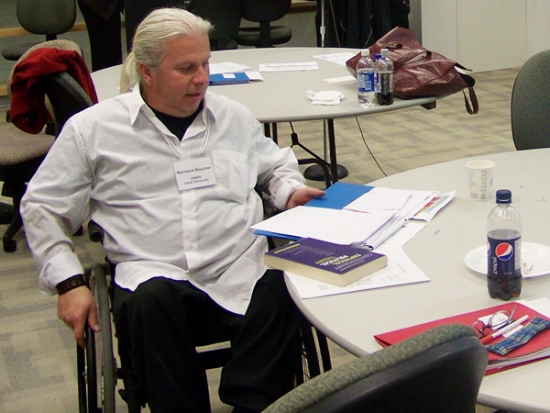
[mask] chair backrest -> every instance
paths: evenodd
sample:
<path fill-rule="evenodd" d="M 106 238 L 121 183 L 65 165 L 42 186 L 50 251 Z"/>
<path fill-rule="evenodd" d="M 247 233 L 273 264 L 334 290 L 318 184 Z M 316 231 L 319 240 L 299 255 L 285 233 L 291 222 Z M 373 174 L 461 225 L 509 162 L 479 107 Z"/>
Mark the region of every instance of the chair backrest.
<path fill-rule="evenodd" d="M 31 33 L 51 36 L 55 36 L 69 31 L 74 24 L 76 19 L 76 0 L 17 0 L 16 11 L 18 20 L 22 27 Z"/>
<path fill-rule="evenodd" d="M 55 74 L 45 76 L 40 79 L 41 84 L 46 94 L 53 109 L 54 114 L 55 134 L 57 136 L 68 119 L 75 114 L 93 105 L 89 96 L 74 78 L 66 72 L 62 72 Z"/>
<path fill-rule="evenodd" d="M 236 49 L 238 46 L 236 39 L 238 30 L 241 22 L 241 0 L 201 0 L 191 2 L 188 10 L 193 13 L 209 21 L 215 26 L 210 36 L 211 48 L 213 50 Z"/>
<path fill-rule="evenodd" d="M 550 50 L 540 52 L 528 59 L 519 71 L 512 89 L 511 108 L 511 125 L 514 144 L 517 150 L 541 148 L 550 147 Z"/>
<path fill-rule="evenodd" d="M 243 0 L 242 5 L 242 17 L 247 20 L 254 22 L 272 22 L 283 18 L 289 11 L 291 4 L 291 0 L 264 0 L 260 1 L 256 0 Z"/>
<path fill-rule="evenodd" d="M 11 84 L 14 72 L 15 66 L 22 61 L 27 58 L 29 54 L 36 50 L 40 48 L 55 48 L 65 50 L 73 50 L 79 52 L 82 56 L 82 50 L 80 46 L 76 43 L 70 40 L 58 39 L 56 40 L 46 41 L 37 44 L 29 48 L 16 62 L 10 71 L 8 77 L 7 83 Z M 11 89 L 7 88 L 8 96 L 9 98 L 11 93 Z"/>
<path fill-rule="evenodd" d="M 266 409 L 263 413 L 321 413 L 350 412 L 389 413 L 474 413 L 478 391 L 487 365 L 487 352 L 472 329 L 464 325 L 455 324 L 437 327 L 375 353 L 355 360 L 316 377 L 291 391 Z"/>

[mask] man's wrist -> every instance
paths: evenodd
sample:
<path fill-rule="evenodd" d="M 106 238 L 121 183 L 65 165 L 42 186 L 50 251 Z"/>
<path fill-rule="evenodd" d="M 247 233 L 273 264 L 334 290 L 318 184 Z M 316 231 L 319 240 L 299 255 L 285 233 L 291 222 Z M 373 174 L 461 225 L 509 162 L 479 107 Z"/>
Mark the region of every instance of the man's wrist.
<path fill-rule="evenodd" d="M 61 295 L 76 288 L 83 286 L 87 286 L 87 283 L 82 274 L 78 274 L 73 276 L 72 276 L 56 285 L 56 288 L 58 295 Z"/>

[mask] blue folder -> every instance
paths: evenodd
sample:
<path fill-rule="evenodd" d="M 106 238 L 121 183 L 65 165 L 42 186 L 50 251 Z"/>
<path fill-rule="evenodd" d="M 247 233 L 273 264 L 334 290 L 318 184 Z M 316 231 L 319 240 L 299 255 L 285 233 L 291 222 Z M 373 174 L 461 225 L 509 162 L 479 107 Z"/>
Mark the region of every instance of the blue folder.
<path fill-rule="evenodd" d="M 347 205 L 364 194 L 370 191 L 374 186 L 370 186 L 350 183 L 336 182 L 325 190 L 325 194 L 306 203 L 305 206 L 335 209 L 342 209 Z M 254 233 L 258 235 L 293 240 L 301 239 L 298 237 L 283 234 L 260 230 L 255 230 Z"/>
<path fill-rule="evenodd" d="M 211 74 L 209 84 L 212 85 L 235 84 L 250 83 L 250 78 L 243 72 L 237 72 L 233 73 Z"/>

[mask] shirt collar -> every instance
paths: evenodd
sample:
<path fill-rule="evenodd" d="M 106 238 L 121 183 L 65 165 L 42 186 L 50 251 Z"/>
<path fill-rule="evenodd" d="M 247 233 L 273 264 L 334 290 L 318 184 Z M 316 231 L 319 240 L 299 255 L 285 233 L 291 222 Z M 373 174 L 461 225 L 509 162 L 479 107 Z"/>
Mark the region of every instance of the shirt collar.
<path fill-rule="evenodd" d="M 143 112 L 147 116 L 154 116 L 153 112 L 144 100 L 141 94 L 140 84 L 138 83 L 130 92 L 133 96 L 128 105 L 129 109 L 130 119 L 131 124 L 133 125 L 141 112 Z M 213 108 L 210 107 L 208 103 L 210 101 L 209 96 L 212 93 L 208 90 L 207 90 L 203 100 L 203 109 L 198 116 L 202 121 L 203 124 L 206 124 L 208 117 L 214 118 Z"/>
<path fill-rule="evenodd" d="M 134 86 L 131 92 L 132 96 L 128 105 L 130 117 L 130 121 L 132 125 L 135 123 L 141 111 L 145 111 L 143 113 L 147 116 L 151 117 L 152 115 L 154 118 L 154 114 L 147 104 L 145 102 L 141 94 L 141 89 L 139 83 Z"/>

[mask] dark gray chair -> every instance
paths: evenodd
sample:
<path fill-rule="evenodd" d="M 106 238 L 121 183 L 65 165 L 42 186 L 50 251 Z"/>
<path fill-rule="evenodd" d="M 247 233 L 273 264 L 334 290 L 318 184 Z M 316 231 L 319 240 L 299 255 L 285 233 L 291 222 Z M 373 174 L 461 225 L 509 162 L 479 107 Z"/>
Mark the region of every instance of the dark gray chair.
<path fill-rule="evenodd" d="M 210 44 L 212 50 L 218 50 L 237 49 L 237 35 L 241 21 L 241 0 L 199 0 L 190 2 L 188 10 L 194 14 L 199 16 L 209 21 L 215 26 L 210 36 Z"/>
<path fill-rule="evenodd" d="M 75 23 L 76 17 L 76 0 L 17 0 L 16 9 L 16 13 L 19 24 L 26 30 L 31 33 L 46 36 L 45 40 L 47 41 L 56 39 L 58 35 L 69 31 Z M 38 44 L 37 42 L 24 42 L 22 43 L 15 43 L 6 47 L 2 50 L 2 54 L 5 59 L 13 61 L 17 61 L 29 48 Z"/>
<path fill-rule="evenodd" d="M 340 412 L 397 413 L 474 413 L 478 391 L 487 365 L 487 351 L 481 343 L 473 329 L 462 324 L 454 324 L 437 327 L 382 350 L 358 359 L 316 377 L 293 390 L 266 409 L 263 413 L 333 413 Z"/>
<path fill-rule="evenodd" d="M 514 144 L 517 150 L 544 148 L 550 147 L 550 50 L 540 52 L 528 59 L 519 71 L 512 89 L 511 106 L 511 125 Z"/>
<path fill-rule="evenodd" d="M 264 0 L 260 1 L 254 0 L 242 0 L 242 18 L 249 21 L 259 23 L 259 27 L 242 27 L 238 29 L 237 41 L 239 45 L 246 46 L 261 47 L 259 48 L 267 47 L 288 42 L 292 36 L 292 31 L 290 27 L 281 25 L 271 25 L 271 23 L 284 17 L 290 9 L 291 4 L 291 0 Z"/>

